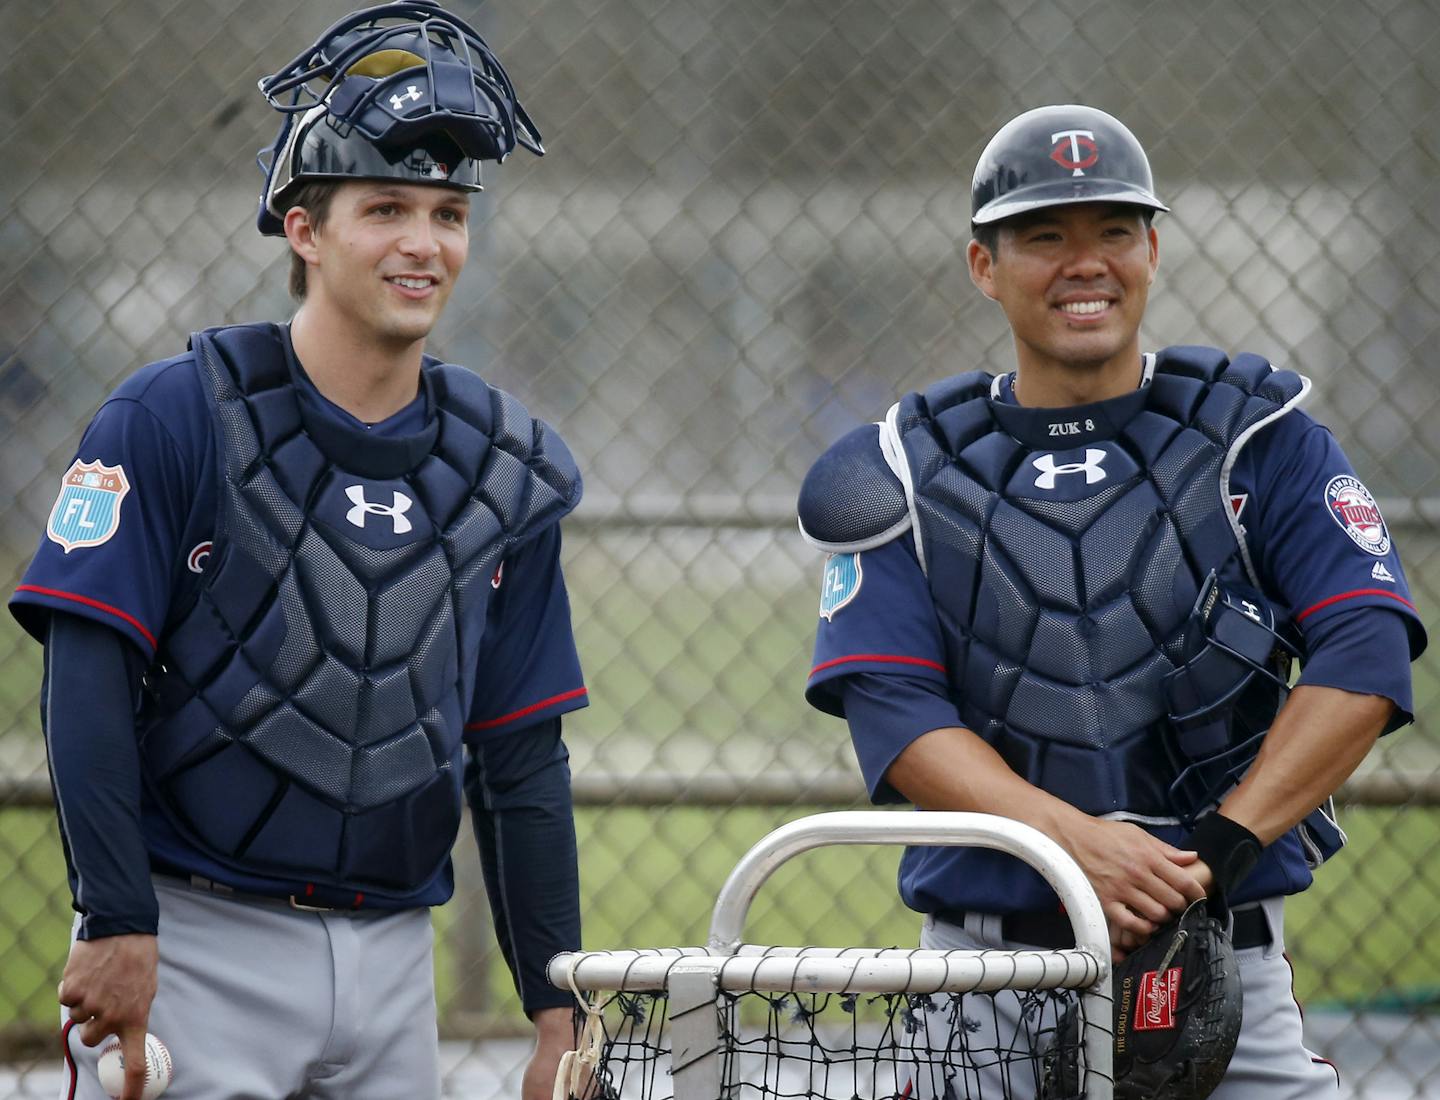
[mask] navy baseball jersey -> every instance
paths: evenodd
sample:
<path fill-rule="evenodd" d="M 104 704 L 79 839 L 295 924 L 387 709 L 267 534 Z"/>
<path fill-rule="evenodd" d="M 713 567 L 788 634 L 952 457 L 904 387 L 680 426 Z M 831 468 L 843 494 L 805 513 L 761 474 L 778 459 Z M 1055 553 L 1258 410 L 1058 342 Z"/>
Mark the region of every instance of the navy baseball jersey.
<path fill-rule="evenodd" d="M 1328 431 L 1301 411 L 1292 411 L 1267 423 L 1238 449 L 1225 481 L 1228 506 L 1261 589 L 1304 639 L 1306 658 L 1299 682 L 1385 696 L 1397 705 L 1393 728 L 1411 718 L 1409 663 L 1426 642 L 1395 546 L 1379 508 Z M 848 719 L 860 766 L 874 802 L 905 801 L 884 780 L 885 771 L 911 741 L 932 729 L 969 724 L 960 717 L 965 700 L 957 696 L 943 610 L 918 558 L 914 531 L 876 533 L 867 547 L 830 554 L 824 565 L 814 663 L 805 692 L 813 706 Z M 1001 912 L 1048 907 L 1054 900 L 1039 878 L 1006 857 L 974 852 L 962 878 L 953 874 L 953 850 L 927 860 L 910 851 L 901 867 L 901 893 L 908 905 L 923 912 L 970 910 Z M 1011 475 L 1055 491 L 1057 500 L 1118 473 L 1134 477 L 1136 461 L 1098 432 L 1072 449 L 1061 441 Z M 1300 891 L 1310 883 L 1309 861 L 1294 831 L 1272 845 L 1233 901 Z M 996 381 L 992 397 L 1007 408 L 1006 427 L 1014 431 L 1030 412 L 1015 404 L 1007 378 Z M 1184 839 L 1186 828 L 1146 822 L 1172 843 Z M 1056 419 L 1049 410 L 1033 410 L 1036 416 Z"/>
<path fill-rule="evenodd" d="M 98 411 L 61 481 L 40 546 L 10 604 L 20 623 L 43 642 L 47 612 L 59 611 L 101 622 L 124 635 L 150 662 L 178 617 L 193 604 L 209 563 L 224 479 L 205 391 L 192 352 L 148 366 L 121 385 Z M 488 581 L 491 589 L 464 736 L 472 746 L 541 724 L 586 704 L 586 693 L 570 627 L 569 608 L 559 562 L 560 530 L 554 524 L 501 560 Z M 356 542 L 381 552 L 399 537 L 413 538 L 430 520 L 389 483 L 356 478 L 330 487 L 313 506 L 317 520 L 352 531 Z M 178 832 L 146 789 L 141 810 L 146 846 L 156 867 L 218 879 L 238 888 L 284 894 L 296 883 L 219 864 Z M 380 424 L 366 426 L 321 396 L 296 365 L 297 394 L 315 414 L 348 431 L 367 430 L 378 440 L 412 434 L 427 418 L 425 395 Z M 393 907 L 442 903 L 450 894 L 449 864 L 411 894 L 377 902 Z"/>

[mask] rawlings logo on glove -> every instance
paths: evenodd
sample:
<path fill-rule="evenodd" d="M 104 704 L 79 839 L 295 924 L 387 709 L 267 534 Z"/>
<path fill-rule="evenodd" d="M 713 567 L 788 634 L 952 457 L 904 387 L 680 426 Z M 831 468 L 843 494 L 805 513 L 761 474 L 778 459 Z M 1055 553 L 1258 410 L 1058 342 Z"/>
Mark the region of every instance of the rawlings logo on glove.
<path fill-rule="evenodd" d="M 1135 1030 L 1169 1029 L 1175 1027 L 1175 1016 L 1181 981 L 1182 969 L 1172 968 L 1162 975 L 1157 972 L 1142 974 L 1141 983 L 1133 1025 Z M 1117 1048 L 1121 1040 L 1120 1033 L 1117 1032 Z"/>

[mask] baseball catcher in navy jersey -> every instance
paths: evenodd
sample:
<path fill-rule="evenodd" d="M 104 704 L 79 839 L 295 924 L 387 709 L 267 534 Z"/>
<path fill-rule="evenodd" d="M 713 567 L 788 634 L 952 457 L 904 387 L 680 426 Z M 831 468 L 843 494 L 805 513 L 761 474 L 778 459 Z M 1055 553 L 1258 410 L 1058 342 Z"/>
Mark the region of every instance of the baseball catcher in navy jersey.
<path fill-rule="evenodd" d="M 559 560 L 559 522 L 580 501 L 581 477 L 557 433 L 472 372 L 425 355 L 425 344 L 467 259 L 469 194 L 481 188 L 481 163 L 543 146 L 502 65 L 475 29 L 427 0 L 407 0 L 356 12 L 260 85 L 282 117 L 259 205 L 259 230 L 286 240 L 298 310 L 289 324 L 239 324 L 197 332 L 184 350 L 129 377 L 101 406 L 65 471 L 41 545 L 10 607 L 46 650 L 42 715 L 77 918 L 61 988 L 70 1096 L 98 1100 L 94 1045 L 115 1033 L 127 1058 L 126 1100 L 140 1097 L 147 1029 L 170 1047 L 175 1100 L 245 1097 L 432 1098 L 440 1089 L 429 909 L 452 895 L 450 851 L 469 801 L 500 944 L 538 1039 L 521 1095 L 545 1098 L 570 1035 L 570 998 L 544 981 L 550 955 L 580 946 L 574 829 L 560 715 L 586 703 Z"/>
<path fill-rule="evenodd" d="M 847 720 L 872 800 L 1002 814 L 1035 826 L 1064 846 L 1086 872 L 1104 907 L 1116 962 L 1163 937 L 1130 1005 L 1116 1095 L 1279 1100 L 1334 1095 L 1336 1071 L 1305 1048 L 1284 950 L 1283 905 L 1344 842 L 1329 799 L 1381 735 L 1412 720 L 1409 665 L 1426 643 L 1391 536 L 1372 496 L 1328 431 L 1299 409 L 1310 382 L 1256 354 L 1187 345 L 1144 352 L 1138 334 L 1159 261 L 1158 198 L 1143 147 L 1120 121 L 1092 107 L 1066 105 L 1023 112 L 988 143 L 974 172 L 968 266 L 975 287 L 1003 310 L 1014 340 L 1014 369 L 993 375 L 959 363 L 959 374 L 901 398 L 878 423 L 857 428 L 823 454 L 806 479 L 798 505 L 803 534 L 827 554 L 810 702 Z M 1073 943 L 1055 895 L 1038 874 L 1001 852 L 912 847 L 901 862 L 900 894 L 924 919 L 921 944 L 936 948 L 1054 947 Z M 1187 983 L 1162 979 L 1191 956 L 1201 925 L 1177 937 L 1174 921 L 1200 898 L 1229 935 L 1240 980 L 1218 983 L 1219 997 L 1244 996 L 1237 1044 L 1203 1065 L 1153 1065 L 1192 1000 Z M 1032 1082 L 1007 1081 L 1012 1097 L 1041 1091 L 1039 1061 Z M 916 1096 L 942 1096 L 955 1082 L 916 1081 Z M 996 995 L 1002 1023 L 1018 1023 L 1019 1002 Z M 1228 1037 L 1240 1005 L 1203 1028 Z M 1152 1091 L 1186 1077 L 1188 1090 Z M 1202 969 L 1224 952 L 1198 955 Z"/>

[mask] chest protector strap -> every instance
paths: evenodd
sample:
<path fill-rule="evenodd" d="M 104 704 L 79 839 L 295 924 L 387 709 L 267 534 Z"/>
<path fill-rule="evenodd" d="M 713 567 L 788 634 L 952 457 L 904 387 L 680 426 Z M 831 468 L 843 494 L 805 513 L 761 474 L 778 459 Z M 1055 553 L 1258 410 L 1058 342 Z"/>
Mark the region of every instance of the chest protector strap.
<path fill-rule="evenodd" d="M 210 404 L 222 479 L 213 545 L 197 600 L 166 628 L 140 726 L 146 783 L 176 828 L 211 857 L 248 872 L 397 896 L 413 892 L 441 868 L 455 837 L 460 816 L 462 727 L 471 705 L 492 577 L 504 556 L 575 508 L 582 490 L 578 473 L 560 438 L 513 399 L 460 368 L 426 359 L 421 374 L 430 410 L 424 429 L 409 437 L 377 437 L 320 415 L 295 381 L 282 331 L 270 324 L 207 330 L 191 341 Z"/>
<path fill-rule="evenodd" d="M 919 550 L 946 639 L 949 674 L 967 724 L 995 747 L 1019 775 L 1088 812 L 1161 820 L 1185 819 L 1203 808 L 1177 805 L 1171 789 L 1190 762 L 1178 748 L 1167 710 L 1167 680 L 1207 644 L 1197 623 L 1196 601 L 1211 575 L 1222 589 L 1255 583 L 1228 495 L 1228 476 L 1239 450 L 1255 431 L 1289 411 L 1309 387 L 1305 380 L 1249 355 L 1230 362 L 1216 349 L 1185 347 L 1159 353 L 1149 385 L 1131 394 L 1065 413 L 1055 424 L 1053 414 L 997 403 L 988 374 L 964 375 L 902 400 L 887 419 L 888 446 L 905 457 L 901 471 Z M 1272 682 L 1255 677 L 1264 731 L 1280 700 Z"/>

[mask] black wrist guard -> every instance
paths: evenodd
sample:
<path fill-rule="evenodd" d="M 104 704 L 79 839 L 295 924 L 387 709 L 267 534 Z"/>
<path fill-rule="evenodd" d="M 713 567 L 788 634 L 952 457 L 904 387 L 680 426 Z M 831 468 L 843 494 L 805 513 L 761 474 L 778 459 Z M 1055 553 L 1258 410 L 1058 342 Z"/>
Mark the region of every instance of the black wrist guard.
<path fill-rule="evenodd" d="M 1258 838 L 1242 825 L 1213 811 L 1199 820 L 1187 843 L 1211 869 L 1214 877 L 1211 894 L 1223 902 L 1256 865 L 1263 847 Z"/>

